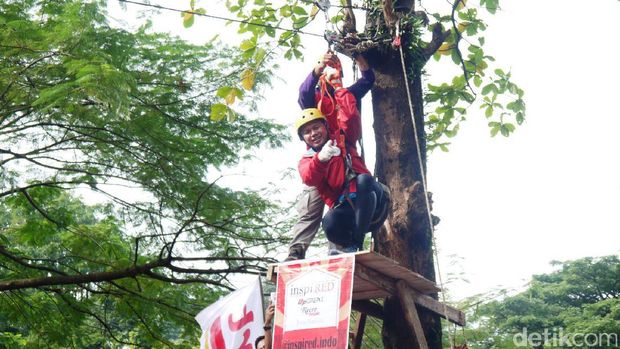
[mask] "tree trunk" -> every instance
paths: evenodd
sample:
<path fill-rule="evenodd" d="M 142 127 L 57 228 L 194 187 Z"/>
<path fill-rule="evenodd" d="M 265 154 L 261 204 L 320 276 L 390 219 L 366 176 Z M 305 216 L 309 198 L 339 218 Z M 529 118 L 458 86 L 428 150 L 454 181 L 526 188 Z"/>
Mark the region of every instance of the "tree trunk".
<path fill-rule="evenodd" d="M 373 65 L 376 76 L 375 84 L 372 90 L 375 135 L 377 151 L 375 172 L 381 182 L 391 189 L 392 209 L 385 228 L 376 237 L 377 251 L 435 282 L 435 276 L 432 251 L 432 239 L 421 184 L 415 182 L 422 182 L 421 169 L 426 169 L 426 152 L 420 67 L 406 66 L 410 73 L 409 78 L 414 112 L 419 141 L 421 145 L 422 163 L 418 160 L 417 149 L 399 52 L 395 50 L 379 51 L 379 57 Z M 398 299 L 388 298 L 385 303 L 385 318 L 383 326 L 383 341 L 386 348 L 406 349 L 418 348 L 414 335 L 407 326 L 402 308 Z M 418 307 L 421 322 L 425 333 L 429 349 L 441 349 L 441 324 L 438 316 Z"/>

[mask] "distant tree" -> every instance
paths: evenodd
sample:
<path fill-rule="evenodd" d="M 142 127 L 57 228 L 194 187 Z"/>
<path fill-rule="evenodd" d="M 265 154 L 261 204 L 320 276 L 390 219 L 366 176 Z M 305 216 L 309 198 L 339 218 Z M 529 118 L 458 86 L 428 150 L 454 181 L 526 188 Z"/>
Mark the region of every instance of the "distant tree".
<path fill-rule="evenodd" d="M 265 191 L 236 191 L 219 185 L 219 169 L 237 164 L 260 146 L 276 147 L 284 137 L 282 127 L 257 117 L 248 117 L 232 109 L 252 110 L 259 98 L 258 89 L 268 83 L 268 71 L 253 69 L 251 75 L 243 73 L 265 61 L 265 57 L 245 57 L 215 42 L 197 46 L 163 34 L 152 34 L 148 23 L 134 33 L 112 27 L 106 22 L 105 1 L 0 1 L 0 347 L 94 348 L 127 346 L 148 347 L 196 347 L 198 327 L 192 318 L 200 309 L 233 287 L 228 278 L 235 274 L 256 274 L 264 271 L 266 251 L 279 243 L 275 204 L 268 201 Z M 104 204 L 89 205 L 80 197 L 95 193 Z"/>
<path fill-rule="evenodd" d="M 620 333 L 620 261 L 616 255 L 598 258 L 586 258 L 565 262 L 554 262 L 560 269 L 552 273 L 534 276 L 528 289 L 516 295 L 484 303 L 475 307 L 470 317 L 470 322 L 476 325 L 466 333 L 471 348 L 514 348 L 513 336 L 523 333 L 525 328 L 528 334 L 537 333 L 543 335 L 547 331 L 551 340 L 553 333 L 559 338 L 560 330 L 565 336 L 579 333 L 601 335 L 602 341 L 600 348 L 618 348 Z M 610 341 L 605 340 L 609 334 Z M 543 348 L 542 344 L 536 347 Z"/>

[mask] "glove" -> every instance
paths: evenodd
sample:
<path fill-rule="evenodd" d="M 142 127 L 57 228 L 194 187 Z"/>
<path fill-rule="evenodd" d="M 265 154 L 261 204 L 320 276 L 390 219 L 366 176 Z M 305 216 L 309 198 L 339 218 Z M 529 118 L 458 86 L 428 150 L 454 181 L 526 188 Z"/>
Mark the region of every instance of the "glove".
<path fill-rule="evenodd" d="M 317 63 L 314 68 L 313 67 L 315 76 L 320 76 L 323 72 L 324 68 L 326 67 L 328 63 L 334 62 L 335 58 L 335 56 L 333 52 L 329 51 L 328 52 L 318 59 Z"/>
<path fill-rule="evenodd" d="M 330 66 L 326 66 L 323 71 L 324 76 L 325 74 L 326 81 L 336 89 L 336 90 L 342 88 L 342 82 L 339 71 L 336 69 Z"/>
<path fill-rule="evenodd" d="M 336 140 L 328 140 L 326 144 L 322 147 L 321 151 L 318 153 L 318 157 L 319 161 L 323 162 L 327 162 L 334 156 L 339 156 L 341 153 L 341 151 L 337 144 Z"/>

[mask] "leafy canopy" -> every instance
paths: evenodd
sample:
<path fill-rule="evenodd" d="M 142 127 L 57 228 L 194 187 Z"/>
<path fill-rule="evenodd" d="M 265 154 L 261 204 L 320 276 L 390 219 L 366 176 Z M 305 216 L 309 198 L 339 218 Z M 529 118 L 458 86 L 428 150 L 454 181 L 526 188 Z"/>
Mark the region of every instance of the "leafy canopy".
<path fill-rule="evenodd" d="M 284 137 L 283 127 L 257 117 L 249 118 L 238 110 L 252 110 L 260 88 L 269 82 L 267 70 L 255 71 L 245 89 L 232 89 L 254 64 L 240 53 L 215 42 L 195 46 L 168 35 L 152 33 L 148 24 L 133 33 L 113 27 L 106 22 L 105 1 L 0 1 L 0 347 L 117 347 L 122 344 L 143 347 L 193 347 L 199 338 L 193 315 L 231 287 L 229 277 L 235 274 L 255 274 L 263 271 L 267 252 L 280 243 L 281 228 L 274 217 L 278 210 L 261 191 L 237 191 L 218 185 L 219 169 L 235 165 L 258 147 L 276 147 Z"/>
<path fill-rule="evenodd" d="M 428 5 L 430 9 L 425 8 L 396 18 L 382 1 L 366 0 L 334 3 L 327 12 L 328 22 L 325 26 L 325 35 L 345 54 L 350 55 L 354 52 L 368 54 L 369 50 L 379 50 L 380 54 L 388 54 L 396 49 L 390 46 L 395 36 L 396 22 L 400 23 L 408 70 L 411 76 L 423 71 L 431 75 L 435 69 L 444 71 L 451 65 L 457 68 L 459 73 L 450 81 L 439 84 L 428 83 L 425 88 L 427 145 L 429 150 L 437 148 L 447 152 L 450 139 L 458 134 L 460 123 L 466 119 L 472 105 L 479 106 L 487 120 L 491 136 L 501 135 L 508 136 L 525 121 L 524 91 L 513 82 L 511 71 L 490 67 L 496 59 L 485 51 L 485 39 L 483 35 L 487 27 L 480 12 L 495 14 L 499 8 L 499 0 L 480 0 L 476 2 L 464 0 Z M 238 47 L 246 59 L 252 59 L 257 55 L 262 57 L 282 54 L 285 59 L 303 59 L 304 38 L 313 33 L 304 32 L 307 25 L 324 17 L 318 7 L 312 1 L 296 0 L 275 3 L 262 0 L 227 0 L 226 5 L 229 12 L 242 22 L 238 26 L 238 33 L 244 38 Z M 352 49 L 343 27 L 346 17 L 343 12 L 349 4 L 359 14 L 364 14 L 366 21 L 364 31 L 354 35 L 363 43 Z M 189 26 L 187 18 L 206 13 L 204 9 L 196 9 L 197 1 L 191 0 L 183 22 Z M 426 65 L 431 57 L 442 64 Z"/>
<path fill-rule="evenodd" d="M 548 345 L 552 345 L 553 335 L 569 338 L 576 334 L 590 334 L 589 341 L 595 337 L 602 338 L 599 348 L 617 348 L 620 335 L 620 260 L 617 255 L 597 258 L 586 258 L 564 262 L 553 262 L 559 269 L 549 274 L 535 275 L 527 289 L 521 293 L 498 300 L 485 301 L 473 298 L 467 302 L 476 305 L 468 318 L 473 325 L 466 333 L 466 338 L 472 348 L 514 348 L 519 343 L 520 337 L 515 341 L 514 336 L 522 333 L 541 334 L 548 333 L 549 341 Z M 584 337 L 574 337 L 580 340 Z"/>

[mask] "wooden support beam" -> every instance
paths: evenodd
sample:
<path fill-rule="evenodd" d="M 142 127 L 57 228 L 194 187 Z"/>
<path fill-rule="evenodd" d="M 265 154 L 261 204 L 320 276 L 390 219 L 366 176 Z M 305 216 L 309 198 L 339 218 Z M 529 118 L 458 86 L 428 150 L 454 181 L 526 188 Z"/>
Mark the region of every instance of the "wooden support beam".
<path fill-rule="evenodd" d="M 413 331 L 414 333 L 420 349 L 428 349 L 428 345 L 416 308 L 414 300 L 414 294 L 404 280 L 398 280 L 396 283 L 397 294 L 404 310 L 406 321 Z"/>
<path fill-rule="evenodd" d="M 383 320 L 384 318 L 384 314 L 383 307 L 376 303 L 371 302 L 367 300 L 358 300 L 356 301 L 352 301 L 352 308 L 357 311 L 374 317 Z"/>
<path fill-rule="evenodd" d="M 443 317 L 452 322 L 464 327 L 466 322 L 464 313 L 457 309 L 448 305 L 445 305 L 445 309 L 443 304 L 429 296 L 421 294 L 412 289 L 409 285 L 407 285 L 409 289 L 411 289 L 414 294 L 413 301 L 417 304 Z M 362 265 L 356 265 L 356 275 L 366 281 L 374 284 L 378 287 L 391 294 L 396 296 L 397 292 L 395 285 L 396 281 L 384 275 Z M 443 314 L 446 309 L 447 314 Z"/>
<path fill-rule="evenodd" d="M 361 349 L 363 336 L 367 317 L 367 314 L 361 312 L 357 320 L 356 325 L 355 336 L 354 334 L 352 349 Z"/>
<path fill-rule="evenodd" d="M 394 284 L 395 280 L 385 276 L 382 274 L 372 269 L 366 267 L 363 265 L 359 264 L 355 266 L 356 270 L 356 275 L 362 279 L 373 284 L 391 294 L 396 294 L 396 289 Z"/>
<path fill-rule="evenodd" d="M 426 295 L 416 294 L 414 299 L 415 303 L 425 308 L 458 325 L 463 327 L 466 325 L 466 321 L 465 314 L 459 310 L 455 308 L 448 305 L 445 305 L 429 296 Z"/>

